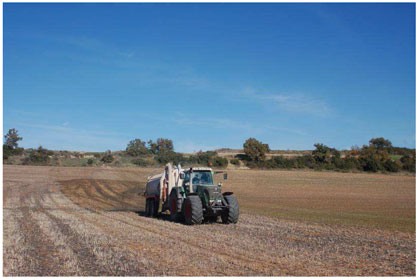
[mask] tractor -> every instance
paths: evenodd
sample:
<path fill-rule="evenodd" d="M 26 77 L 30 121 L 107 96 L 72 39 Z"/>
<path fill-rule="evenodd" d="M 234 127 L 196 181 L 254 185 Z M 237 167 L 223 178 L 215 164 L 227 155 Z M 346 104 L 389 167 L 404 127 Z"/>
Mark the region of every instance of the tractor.
<path fill-rule="evenodd" d="M 145 215 L 154 217 L 168 211 L 172 220 L 178 222 L 183 221 L 186 225 L 191 225 L 216 222 L 220 216 L 222 222 L 228 224 L 233 223 L 237 223 L 239 218 L 239 207 L 238 200 L 232 192 L 226 192 L 222 193 L 222 183 L 215 184 L 213 175 L 222 173 L 225 180 L 227 179 L 227 173 L 223 171 L 214 171 L 210 168 L 206 167 L 191 167 L 187 169 L 182 169 L 180 165 L 174 168 L 171 164 L 167 164 L 164 173 L 148 178 L 145 194 L 146 198 Z"/>

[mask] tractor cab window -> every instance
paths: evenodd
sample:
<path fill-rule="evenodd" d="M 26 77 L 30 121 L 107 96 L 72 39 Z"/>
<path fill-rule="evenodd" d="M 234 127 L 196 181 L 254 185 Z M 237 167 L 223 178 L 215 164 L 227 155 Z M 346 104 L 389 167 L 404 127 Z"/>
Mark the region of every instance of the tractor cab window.
<path fill-rule="evenodd" d="M 183 179 L 184 184 L 187 183 L 189 183 L 190 179 L 190 173 L 185 173 L 184 181 Z"/>
<path fill-rule="evenodd" d="M 194 171 L 192 174 L 192 181 L 193 185 L 213 185 L 213 177 L 210 171 Z"/>

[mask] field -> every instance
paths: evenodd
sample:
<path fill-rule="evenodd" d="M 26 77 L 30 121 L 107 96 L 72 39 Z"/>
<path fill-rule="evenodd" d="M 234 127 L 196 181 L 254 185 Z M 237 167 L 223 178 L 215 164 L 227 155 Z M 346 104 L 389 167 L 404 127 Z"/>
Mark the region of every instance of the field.
<path fill-rule="evenodd" d="M 147 175 L 154 170 L 145 168 L 77 168 L 22 166 L 6 166 L 4 168 L 3 210 L 3 276 L 103 275 L 161 276 L 206 275 L 216 276 L 327 275 L 415 275 L 415 176 L 328 172 L 231 170 L 223 188 L 236 193 L 241 207 L 241 215 L 238 225 L 225 225 L 220 223 L 191 226 L 170 222 L 166 216 L 159 219 L 143 217 L 144 199 L 141 195 Z"/>

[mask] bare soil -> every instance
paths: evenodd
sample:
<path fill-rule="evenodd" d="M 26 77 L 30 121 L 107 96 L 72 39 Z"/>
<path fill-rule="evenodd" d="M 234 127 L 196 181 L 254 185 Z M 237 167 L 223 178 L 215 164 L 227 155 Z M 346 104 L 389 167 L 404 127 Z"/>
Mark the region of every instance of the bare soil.
<path fill-rule="evenodd" d="M 170 222 L 165 215 L 159 219 L 143 217 L 144 199 L 140 194 L 144 191 L 144 182 L 153 169 L 131 168 L 74 168 L 19 166 L 4 166 L 3 213 L 3 276 L 86 276 L 90 275 L 159 276 L 218 276 L 345 275 L 415 275 L 415 177 L 360 174 L 348 174 L 321 172 L 283 171 L 270 172 L 245 170 L 229 171 L 229 179 L 223 187 L 225 191 L 232 190 L 237 194 L 241 209 L 239 224 L 225 225 L 220 223 L 191 226 Z"/>

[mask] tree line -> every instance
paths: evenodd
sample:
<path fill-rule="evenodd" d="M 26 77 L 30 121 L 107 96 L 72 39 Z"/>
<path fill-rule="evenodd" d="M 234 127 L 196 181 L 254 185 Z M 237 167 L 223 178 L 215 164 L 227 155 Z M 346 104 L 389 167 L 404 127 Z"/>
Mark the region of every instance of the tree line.
<path fill-rule="evenodd" d="M 315 149 L 311 153 L 289 158 L 282 156 L 267 156 L 270 151 L 269 145 L 254 138 L 247 139 L 243 145 L 243 154 L 237 154 L 232 160 L 220 156 L 214 151 L 201 151 L 192 155 L 185 155 L 174 151 L 173 140 L 159 137 L 156 141 L 150 140 L 146 142 L 137 138 L 130 141 L 124 151 L 118 152 L 91 153 L 94 157 L 87 160 L 86 165 L 92 165 L 98 161 L 102 164 L 118 163 L 114 156 L 119 155 L 129 159 L 131 163 L 140 166 L 152 166 L 157 164 L 161 165 L 171 162 L 175 164 L 192 165 L 202 165 L 223 168 L 227 167 L 229 161 L 232 165 L 239 166 L 244 165 L 250 168 L 273 169 L 297 169 L 306 168 L 318 170 L 341 170 L 345 171 L 354 170 L 373 172 L 395 172 L 402 171 L 415 172 L 416 158 L 415 149 L 411 149 L 392 146 L 392 142 L 382 137 L 371 139 L 367 145 L 363 145 L 361 149 L 355 145 L 350 151 L 341 151 L 320 143 L 314 144 Z M 34 165 L 54 165 L 51 160 L 56 152 L 51 151 L 40 146 L 36 149 L 24 149 L 19 146 L 18 142 L 22 140 L 16 129 L 12 128 L 4 136 L 3 159 L 7 161 L 8 157 L 25 155 L 21 164 Z"/>
<path fill-rule="evenodd" d="M 314 144 L 315 149 L 310 154 L 289 158 L 281 156 L 274 156 L 266 160 L 266 154 L 270 151 L 269 146 L 253 138 L 248 139 L 244 144 L 244 155 L 241 160 L 245 161 L 247 166 L 257 168 L 266 168 L 270 169 L 277 168 L 284 168 L 288 169 L 295 168 L 307 168 L 319 170 L 356 170 L 372 172 L 377 172 L 381 171 L 390 172 L 396 172 L 403 170 L 411 172 L 415 172 L 416 168 L 416 156 L 415 149 L 393 147 L 391 141 L 382 138 L 371 138 L 368 145 L 364 145 L 360 148 L 356 146 L 349 151 L 344 153 L 320 143 Z"/>

